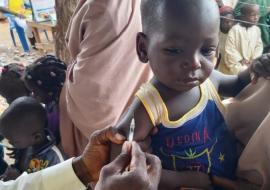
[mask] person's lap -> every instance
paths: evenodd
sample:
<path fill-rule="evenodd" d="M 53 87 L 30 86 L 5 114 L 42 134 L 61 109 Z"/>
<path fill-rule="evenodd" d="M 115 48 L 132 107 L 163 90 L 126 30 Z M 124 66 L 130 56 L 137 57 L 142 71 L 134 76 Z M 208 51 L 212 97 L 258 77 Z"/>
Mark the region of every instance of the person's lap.
<path fill-rule="evenodd" d="M 252 183 L 262 186 L 262 189 L 269 189 L 270 187 L 269 181 L 270 177 L 270 167 L 268 167 L 270 158 L 269 148 L 270 142 L 268 135 L 270 132 L 270 103 L 269 99 L 270 89 L 270 81 L 265 80 L 261 79 L 256 85 L 251 85 L 246 88 L 235 98 L 231 100 L 227 106 L 227 111 L 226 120 L 228 124 L 237 138 L 242 144 L 244 148 L 242 153 L 240 156 L 237 171 L 239 177 Z"/>

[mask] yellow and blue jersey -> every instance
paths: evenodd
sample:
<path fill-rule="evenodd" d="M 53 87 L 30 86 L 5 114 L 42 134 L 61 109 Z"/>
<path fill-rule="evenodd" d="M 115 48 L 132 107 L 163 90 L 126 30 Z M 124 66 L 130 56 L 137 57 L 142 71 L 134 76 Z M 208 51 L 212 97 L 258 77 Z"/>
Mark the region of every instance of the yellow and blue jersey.
<path fill-rule="evenodd" d="M 213 175 L 230 179 L 235 179 L 235 171 L 237 163 L 236 140 L 230 132 L 225 123 L 223 115 L 225 111 L 225 109 L 214 86 L 209 79 L 200 85 L 200 99 L 196 106 L 178 120 L 174 121 L 170 120 L 167 108 L 158 91 L 151 83 L 144 84 L 136 94 L 146 109 L 153 125 L 158 128 L 158 133 L 152 137 L 152 145 L 153 153 L 161 159 L 163 168 L 168 170 L 181 171 L 186 170 L 202 172 Z"/>

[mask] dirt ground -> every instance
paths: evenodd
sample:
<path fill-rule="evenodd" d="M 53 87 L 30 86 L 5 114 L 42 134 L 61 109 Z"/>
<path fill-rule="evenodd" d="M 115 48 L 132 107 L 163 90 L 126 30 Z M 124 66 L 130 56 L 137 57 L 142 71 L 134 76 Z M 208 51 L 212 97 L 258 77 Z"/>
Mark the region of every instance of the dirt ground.
<path fill-rule="evenodd" d="M 33 50 L 32 49 L 29 55 L 24 53 L 21 46 L 19 39 L 16 33 L 14 31 L 16 40 L 17 47 L 14 47 L 12 41 L 9 30 L 9 25 L 7 21 L 5 20 L 0 20 L 0 67 L 10 63 L 20 63 L 25 65 L 26 66 L 32 63 L 36 59 L 45 54 L 39 51 Z M 0 96 L 0 115 L 6 109 L 8 105 L 3 97 Z M 9 162 L 7 163 L 11 163 L 14 161 L 6 157 L 4 158 Z M 6 145 L 8 145 L 7 141 L 4 140 L 2 143 Z"/>

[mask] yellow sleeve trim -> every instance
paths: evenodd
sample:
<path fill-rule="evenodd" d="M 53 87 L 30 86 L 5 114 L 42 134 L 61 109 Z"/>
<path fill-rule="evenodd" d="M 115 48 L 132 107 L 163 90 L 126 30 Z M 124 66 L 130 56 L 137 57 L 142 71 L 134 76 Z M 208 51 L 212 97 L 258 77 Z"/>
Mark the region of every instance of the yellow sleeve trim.
<path fill-rule="evenodd" d="M 189 111 L 183 116 L 179 119 L 174 121 L 171 121 L 169 118 L 169 113 L 167 107 L 164 102 L 157 89 L 152 85 L 151 84 L 152 88 L 158 96 L 162 103 L 163 109 L 162 119 L 162 123 L 165 127 L 172 128 L 176 128 L 181 126 L 186 122 L 192 119 L 197 116 L 202 112 L 206 105 L 207 101 L 207 96 L 204 86 L 204 84 L 203 84 L 198 88 L 200 88 L 200 92 L 201 96 L 199 101 L 196 106 Z"/>
<path fill-rule="evenodd" d="M 141 101 L 145 108 L 148 114 L 153 125 L 154 126 L 156 126 L 156 123 L 155 118 L 149 105 L 148 102 L 145 97 L 146 94 L 142 92 L 143 90 L 142 88 L 134 95 L 139 98 L 140 102 Z"/>

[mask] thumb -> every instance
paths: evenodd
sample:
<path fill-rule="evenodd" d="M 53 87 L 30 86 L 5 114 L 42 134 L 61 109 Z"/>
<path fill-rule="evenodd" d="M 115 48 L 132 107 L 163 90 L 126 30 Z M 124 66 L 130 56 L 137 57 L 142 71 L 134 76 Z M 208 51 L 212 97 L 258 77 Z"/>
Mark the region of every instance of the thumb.
<path fill-rule="evenodd" d="M 116 144 L 122 144 L 125 139 L 125 137 L 118 133 L 117 129 L 113 127 L 107 127 L 107 128 L 100 130 L 96 131 L 92 134 L 90 138 L 91 144 L 95 145 L 108 144 L 110 142 L 112 142 Z"/>
<path fill-rule="evenodd" d="M 256 84 L 258 82 L 258 78 L 259 78 L 257 74 L 255 72 L 251 71 L 250 75 L 251 81 L 252 84 Z"/>

